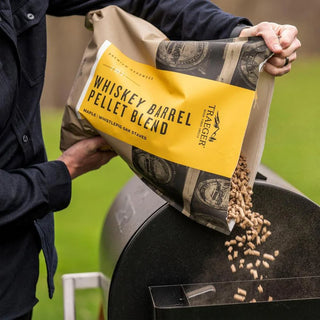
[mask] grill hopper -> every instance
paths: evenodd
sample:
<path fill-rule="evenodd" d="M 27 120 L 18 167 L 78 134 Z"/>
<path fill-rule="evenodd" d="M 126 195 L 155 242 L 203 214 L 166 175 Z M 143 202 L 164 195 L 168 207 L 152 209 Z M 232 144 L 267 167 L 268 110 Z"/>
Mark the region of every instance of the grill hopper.
<path fill-rule="evenodd" d="M 229 307 L 229 313 L 242 320 L 255 310 L 259 311 L 259 319 L 267 319 L 269 305 L 279 308 L 276 301 L 278 296 L 282 301 L 290 298 L 290 305 L 280 303 L 286 311 L 287 316 L 291 309 L 294 316 L 296 307 L 317 311 L 309 301 L 318 305 L 318 293 L 310 289 L 310 283 L 318 282 L 320 259 L 318 252 L 320 241 L 319 231 L 320 225 L 320 207 L 299 193 L 272 172 L 263 167 L 258 171 L 264 173 L 255 181 L 253 200 L 254 210 L 262 214 L 272 223 L 271 227 L 272 235 L 264 245 L 264 251 L 273 252 L 276 248 L 281 253 L 268 271 L 268 279 L 280 279 L 293 278 L 290 285 L 284 286 L 280 284 L 274 285 L 273 302 L 252 304 L 229 302 L 235 291 L 230 289 L 230 282 L 244 281 L 248 284 L 253 284 L 249 272 L 238 272 L 234 274 L 230 271 L 230 264 L 224 244 L 230 237 L 195 223 L 171 207 L 136 177 L 129 182 L 118 195 L 107 216 L 102 234 L 100 253 L 101 271 L 111 279 L 108 301 L 108 320 L 137 320 L 161 319 L 177 319 L 179 313 L 174 315 L 164 314 L 162 318 L 157 318 L 155 310 L 160 307 L 155 296 L 161 286 L 170 296 L 168 289 L 181 285 L 206 284 L 227 282 L 222 290 L 226 291 L 225 305 Z M 179 312 L 178 304 L 173 299 L 171 305 L 163 306 L 166 311 L 175 310 Z M 219 312 L 215 315 L 215 310 L 212 306 L 209 313 L 212 319 L 229 319 L 224 316 L 219 318 Z M 183 313 L 184 319 L 198 319 L 190 309 L 187 313 Z M 292 289 L 297 285 L 303 295 L 292 296 Z M 240 230 L 234 229 L 232 236 L 233 238 Z M 308 280 L 295 279 L 308 276 Z M 279 311 L 279 319 L 285 315 Z M 302 319 L 316 319 L 312 317 Z M 185 312 L 185 308 L 180 309 Z"/>

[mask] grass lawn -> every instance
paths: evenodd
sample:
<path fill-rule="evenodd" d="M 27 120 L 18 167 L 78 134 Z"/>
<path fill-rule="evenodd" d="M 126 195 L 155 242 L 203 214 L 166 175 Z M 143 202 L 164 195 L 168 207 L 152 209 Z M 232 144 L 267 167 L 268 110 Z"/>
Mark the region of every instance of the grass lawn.
<path fill-rule="evenodd" d="M 320 178 L 319 161 L 320 157 L 319 130 L 320 108 L 319 76 L 320 72 L 320 59 L 302 60 L 294 65 L 294 69 L 289 76 L 277 78 L 270 115 L 265 149 L 262 162 L 272 169 L 314 201 L 320 204 Z M 107 210 L 120 189 L 132 174 L 124 162 L 120 159 L 113 159 L 110 164 L 99 170 L 77 178 L 73 184 L 73 194 L 70 206 L 61 212 L 56 212 L 56 245 L 59 257 L 59 264 L 55 279 L 56 291 L 53 300 L 49 300 L 47 295 L 45 267 L 42 258 L 41 265 L 41 272 L 37 295 L 40 300 L 34 311 L 34 320 L 51 320 L 63 319 L 63 305 L 61 276 L 67 273 L 90 272 L 99 270 L 99 243 L 100 233 Z M 56 159 L 59 155 L 59 130 L 62 114 L 61 110 L 47 110 L 43 111 L 43 128 L 49 159 Z M 97 319 L 99 299 L 99 293 L 94 290 L 77 291 L 77 319 Z"/>
<path fill-rule="evenodd" d="M 320 59 L 311 59 L 309 60 L 301 60 L 295 64 L 292 72 L 288 75 L 277 79 L 275 87 L 275 91 L 269 119 L 266 143 L 262 162 L 267 165 L 298 189 L 314 201 L 320 204 L 320 140 L 320 98 L 319 83 Z"/>

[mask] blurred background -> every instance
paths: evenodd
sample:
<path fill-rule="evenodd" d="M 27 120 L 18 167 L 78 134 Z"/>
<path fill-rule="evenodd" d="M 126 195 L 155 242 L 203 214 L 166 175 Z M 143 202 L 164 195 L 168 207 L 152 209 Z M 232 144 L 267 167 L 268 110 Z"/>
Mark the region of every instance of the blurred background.
<path fill-rule="evenodd" d="M 297 0 L 271 0 L 267 1 L 245 0 L 216 1 L 214 2 L 223 9 L 236 15 L 248 17 L 255 24 L 262 21 L 270 21 L 298 26 L 302 46 L 298 53 L 298 58 L 290 74 L 276 79 L 275 90 L 270 113 L 266 142 L 262 162 L 272 169 L 314 201 L 320 204 L 320 146 L 319 141 L 320 97 L 319 86 L 320 64 L 320 46 L 319 42 L 320 26 L 320 0 L 301 1 Z M 114 159 L 106 166 L 98 171 L 80 177 L 73 181 L 72 200 L 70 206 L 61 212 L 56 212 L 56 245 L 59 257 L 59 264 L 55 279 L 56 291 L 53 300 L 49 300 L 47 293 L 45 267 L 42 259 L 37 295 L 40 300 L 34 311 L 34 319 L 58 320 L 63 318 L 63 305 L 61 275 L 68 273 L 99 271 L 99 244 L 100 234 L 106 213 L 116 195 L 132 174 L 122 159 Z M 84 17 L 57 18 L 48 16 L 48 60 L 45 85 L 42 100 L 43 131 L 49 159 L 56 159 L 60 154 L 59 147 L 60 127 L 63 109 L 84 50 L 90 38 L 90 32 L 84 28 Z M 77 319 L 97 319 L 101 294 L 94 289 L 76 292 L 77 310 Z"/>
<path fill-rule="evenodd" d="M 60 107 L 64 105 L 84 50 L 90 38 L 90 32 L 84 28 L 84 17 L 66 17 L 60 18 L 52 17 L 48 17 L 48 61 L 45 88 L 42 101 L 43 107 Z M 283 24 L 291 24 L 297 26 L 299 30 L 299 37 L 303 45 L 299 52 L 300 57 L 318 56 L 320 53 L 319 35 L 320 29 L 320 4 L 319 0 L 308 0 L 308 7 L 304 1 L 298 0 L 270 0 L 265 2 L 253 0 L 230 0 L 228 1 L 218 0 L 213 2 L 226 11 L 236 15 L 249 18 L 253 24 L 265 21 L 277 22 Z"/>

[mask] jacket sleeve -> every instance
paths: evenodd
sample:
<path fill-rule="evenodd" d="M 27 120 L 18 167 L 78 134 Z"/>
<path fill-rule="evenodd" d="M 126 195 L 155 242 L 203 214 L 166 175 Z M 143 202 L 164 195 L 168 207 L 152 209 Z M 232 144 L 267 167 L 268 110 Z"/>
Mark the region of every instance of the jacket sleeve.
<path fill-rule="evenodd" d="M 0 226 L 7 225 L 13 222 L 18 223 L 23 223 L 26 221 L 32 221 L 37 218 L 41 218 L 49 212 L 64 209 L 69 203 L 71 195 L 71 180 L 67 169 L 64 163 L 60 161 L 52 161 L 35 165 L 26 169 L 17 169 L 9 171 L 0 170 L 0 181 L 5 182 L 0 188 Z"/>
<path fill-rule="evenodd" d="M 228 38 L 235 27 L 240 24 L 251 25 L 248 19 L 234 16 L 221 10 L 209 0 L 112 0 L 89 0 L 85 1 L 75 0 L 51 0 L 49 5 L 48 14 L 59 16 L 70 15 L 74 14 L 79 15 L 84 15 L 89 11 L 102 8 L 109 5 L 116 5 L 128 12 L 144 19 L 156 26 L 172 40 L 207 40 Z"/>

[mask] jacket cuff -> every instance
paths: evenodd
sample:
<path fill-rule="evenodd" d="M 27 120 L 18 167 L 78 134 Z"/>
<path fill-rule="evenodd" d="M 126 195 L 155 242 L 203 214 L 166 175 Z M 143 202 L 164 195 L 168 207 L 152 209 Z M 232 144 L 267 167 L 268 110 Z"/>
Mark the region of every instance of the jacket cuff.
<path fill-rule="evenodd" d="M 45 172 L 48 202 L 48 205 L 51 211 L 58 211 L 64 209 L 69 205 L 71 198 L 71 178 L 68 170 L 65 164 L 61 161 L 56 160 L 43 163 L 38 166 L 45 166 L 45 170 L 42 171 Z"/>
<path fill-rule="evenodd" d="M 239 23 L 232 31 L 230 35 L 230 38 L 234 38 L 239 36 L 242 30 L 245 28 L 251 27 L 251 25 L 243 24 L 244 23 Z"/>

